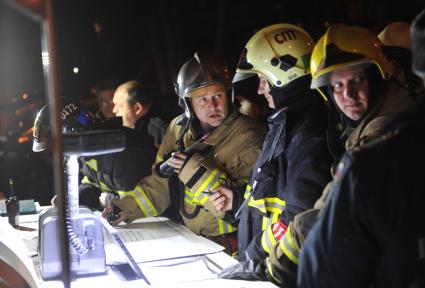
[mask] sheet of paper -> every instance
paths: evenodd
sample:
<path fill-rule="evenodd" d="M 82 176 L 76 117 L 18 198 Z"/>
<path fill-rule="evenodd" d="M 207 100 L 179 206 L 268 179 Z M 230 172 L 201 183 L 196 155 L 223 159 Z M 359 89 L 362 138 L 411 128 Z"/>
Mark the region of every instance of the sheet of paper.
<path fill-rule="evenodd" d="M 127 225 L 121 225 L 116 228 L 123 241 L 137 263 L 167 259 L 214 253 L 224 250 L 223 247 L 203 237 L 196 235 L 185 227 L 177 224 L 165 218 L 157 217 L 152 217 L 143 219 Z M 121 263 L 125 262 L 125 257 L 118 247 L 114 244 L 105 232 L 105 250 L 108 264 Z"/>
<path fill-rule="evenodd" d="M 184 283 L 194 281 L 198 281 L 208 279 L 215 279 L 221 270 L 209 262 L 204 255 L 198 256 L 184 258 L 180 258 L 166 261 L 158 261 L 139 264 L 142 270 L 153 285 L 158 285 Z M 163 276 L 167 274 L 167 278 Z"/>
<path fill-rule="evenodd" d="M 0 249 L 1 253 L 0 257 L 9 265 L 19 272 L 20 275 L 26 280 L 30 287 L 34 288 L 39 286 L 41 283 L 40 279 L 38 278 L 33 265 L 32 260 L 28 255 L 28 250 L 24 243 L 15 229 L 10 226 L 6 217 L 0 217 Z"/>
<path fill-rule="evenodd" d="M 197 288 L 201 287 L 222 288 L 256 288 L 260 287 L 269 288 L 276 288 L 277 286 L 269 282 L 235 280 L 221 279 L 217 278 L 218 273 L 225 268 L 238 262 L 223 252 L 218 253 L 168 260 L 157 261 L 138 264 L 154 287 L 162 287 L 166 288 L 173 287 L 190 287 Z"/>

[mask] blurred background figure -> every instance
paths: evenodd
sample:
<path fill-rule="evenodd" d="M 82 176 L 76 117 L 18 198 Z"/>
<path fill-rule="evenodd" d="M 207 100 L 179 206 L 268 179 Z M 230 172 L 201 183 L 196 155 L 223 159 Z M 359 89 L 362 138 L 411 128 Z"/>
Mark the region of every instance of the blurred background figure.
<path fill-rule="evenodd" d="M 410 24 L 403 22 L 394 22 L 387 25 L 378 35 L 378 37 L 383 44 L 382 49 L 384 53 L 388 58 L 390 60 L 393 67 L 393 77 L 398 83 L 400 85 L 408 89 L 412 98 L 415 99 L 424 92 L 420 79 L 412 72 L 412 54 L 411 50 L 412 42 L 410 31 Z"/>
<path fill-rule="evenodd" d="M 110 119 L 114 117 L 113 108 L 114 108 L 113 99 L 115 91 L 119 85 L 119 81 L 114 79 L 109 79 L 105 80 L 102 80 L 96 83 L 96 85 L 90 91 L 95 95 L 97 102 L 97 106 L 98 108 L 95 116 L 101 119 Z"/>

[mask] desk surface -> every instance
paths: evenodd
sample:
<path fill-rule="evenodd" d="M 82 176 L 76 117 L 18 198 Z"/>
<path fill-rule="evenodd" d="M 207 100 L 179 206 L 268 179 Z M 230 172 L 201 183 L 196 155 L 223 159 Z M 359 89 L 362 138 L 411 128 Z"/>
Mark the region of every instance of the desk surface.
<path fill-rule="evenodd" d="M 218 279 L 216 275 L 223 269 L 238 262 L 223 252 L 216 252 L 189 256 L 185 257 L 181 256 L 170 259 L 150 261 L 137 261 L 139 266 L 152 284 L 153 285 L 149 286 L 142 280 L 130 281 L 125 281 L 119 274 L 115 272 L 117 266 L 113 265 L 107 265 L 107 274 L 100 276 L 78 278 L 72 283 L 72 287 L 133 287 L 171 287 L 193 287 L 259 287 L 277 287 L 269 282 L 258 282 Z M 24 231 L 12 229 L 5 218 L 0 219 L 0 224 L 2 232 L 7 234 L 10 239 L 9 244 L 19 238 L 21 242 L 26 243 L 26 251 L 20 251 L 20 257 L 27 257 L 24 260 L 27 264 L 32 262 L 34 266 L 31 267 L 35 275 L 36 287 L 62 287 L 59 281 L 42 281 L 40 276 L 39 265 L 39 259 L 37 254 L 38 224 L 38 215 L 25 215 L 20 217 L 20 226 L 25 227 Z M 143 229 L 139 224 L 135 223 L 138 225 L 129 226 L 133 229 Z M 108 256 L 113 249 L 109 249 L 106 243 L 105 251 Z M 154 240 L 163 245 L 165 240 Z M 149 218 L 141 221 L 144 222 L 150 222 Z M 17 245 L 18 249 L 23 250 L 21 245 Z M 156 222 L 159 220 L 154 218 L 150 220 Z M 193 237 L 199 237 L 191 232 Z M 176 240 L 171 236 L 170 241 Z M 14 267 L 19 267 L 21 266 L 10 265 Z M 217 244 L 211 242 L 212 246 Z M 204 238 L 202 240 L 210 241 Z"/>

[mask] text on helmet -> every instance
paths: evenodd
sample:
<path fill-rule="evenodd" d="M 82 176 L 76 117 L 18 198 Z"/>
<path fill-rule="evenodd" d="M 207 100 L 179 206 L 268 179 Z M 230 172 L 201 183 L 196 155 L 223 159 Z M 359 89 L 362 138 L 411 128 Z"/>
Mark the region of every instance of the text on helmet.
<path fill-rule="evenodd" d="M 294 40 L 296 39 L 296 35 L 294 30 L 286 30 L 279 32 L 274 35 L 274 39 L 280 44 L 282 44 L 287 41 Z"/>

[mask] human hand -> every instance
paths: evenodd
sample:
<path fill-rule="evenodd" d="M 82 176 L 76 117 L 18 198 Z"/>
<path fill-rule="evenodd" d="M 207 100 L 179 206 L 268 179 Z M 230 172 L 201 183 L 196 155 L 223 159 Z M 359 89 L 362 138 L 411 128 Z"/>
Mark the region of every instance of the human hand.
<path fill-rule="evenodd" d="M 51 202 L 52 207 L 56 207 L 58 206 L 57 203 L 58 199 L 58 195 L 57 194 L 51 199 L 50 203 Z"/>
<path fill-rule="evenodd" d="M 233 191 L 228 188 L 224 186 L 219 186 L 211 190 L 212 194 L 208 198 L 211 203 L 212 203 L 216 210 L 220 212 L 224 212 L 232 210 L 233 200 Z"/>
<path fill-rule="evenodd" d="M 181 170 L 186 160 L 187 156 L 186 154 L 179 152 L 174 152 L 170 155 L 172 156 L 167 160 L 168 165 L 172 167 L 176 173 L 180 173 Z"/>
<path fill-rule="evenodd" d="M 102 213 L 102 217 L 106 219 L 111 225 L 115 226 L 124 221 L 124 222 L 128 222 L 129 218 L 129 213 L 125 211 L 121 211 L 117 206 L 113 205 L 114 206 L 109 206 L 104 209 Z"/>

